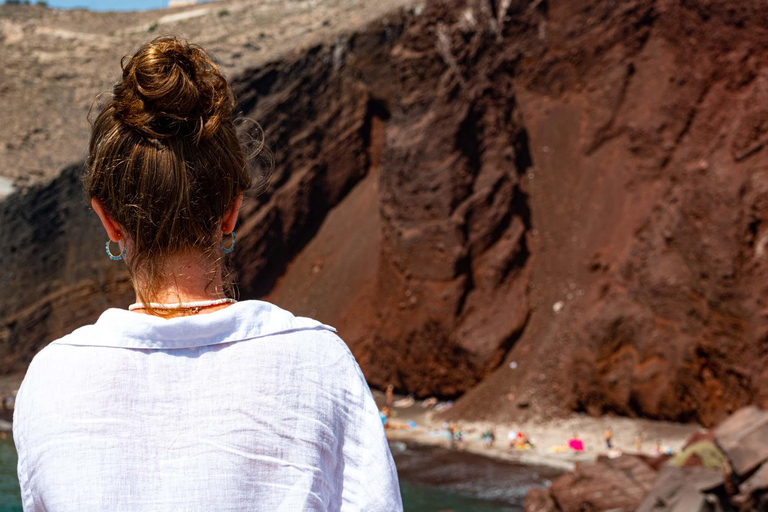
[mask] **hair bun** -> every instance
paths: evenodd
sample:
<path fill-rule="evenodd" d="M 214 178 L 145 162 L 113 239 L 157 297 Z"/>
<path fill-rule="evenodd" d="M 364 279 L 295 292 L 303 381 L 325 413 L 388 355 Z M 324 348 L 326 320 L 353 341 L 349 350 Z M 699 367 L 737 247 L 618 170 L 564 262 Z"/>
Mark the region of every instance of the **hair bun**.
<path fill-rule="evenodd" d="M 122 122 L 149 137 L 161 139 L 179 135 L 196 137 L 197 141 L 212 137 L 217 131 L 222 122 L 231 119 L 234 103 L 231 90 L 219 69 L 203 49 L 173 37 L 161 37 L 141 47 L 123 67 L 122 81 L 115 86 L 113 100 L 116 112 Z"/>

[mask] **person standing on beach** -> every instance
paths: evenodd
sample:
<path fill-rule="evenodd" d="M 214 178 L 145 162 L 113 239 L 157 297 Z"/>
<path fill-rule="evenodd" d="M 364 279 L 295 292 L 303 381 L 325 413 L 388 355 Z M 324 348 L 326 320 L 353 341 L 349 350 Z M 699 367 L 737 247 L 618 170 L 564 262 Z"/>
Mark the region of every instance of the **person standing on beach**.
<path fill-rule="evenodd" d="M 449 438 L 449 443 L 451 449 L 456 448 L 457 436 L 457 426 L 453 423 L 449 423 L 447 427 Z"/>
<path fill-rule="evenodd" d="M 611 427 L 607 427 L 604 431 L 603 433 L 607 449 L 611 450 L 613 448 L 612 441 L 612 437 L 613 435 Z"/>
<path fill-rule="evenodd" d="M 386 394 L 385 392 L 386 400 L 386 408 L 387 406 L 390 410 L 393 408 L 394 400 L 394 386 L 391 384 L 389 384 L 386 389 Z"/>
<path fill-rule="evenodd" d="M 509 430 L 507 436 L 507 444 L 509 449 L 514 449 L 516 440 L 517 440 L 518 432 L 514 430 Z"/>
<path fill-rule="evenodd" d="M 486 449 L 488 449 L 492 447 L 492 436 L 491 429 L 489 428 L 482 433 L 481 438 L 483 445 Z"/>
<path fill-rule="evenodd" d="M 376 405 L 356 360 L 332 327 L 256 300 L 236 302 L 225 262 L 237 243 L 234 230 L 245 192 L 251 187 L 248 158 L 234 127 L 232 89 L 208 54 L 200 47 L 170 36 L 150 41 L 122 63 L 122 78 L 94 121 L 83 180 L 88 197 L 107 234 L 106 257 L 127 263 L 137 301 L 127 309 L 107 309 L 97 321 L 51 343 L 35 356 L 18 393 L 13 426 L 24 512 L 164 512 L 179 511 L 266 512 L 281 511 L 402 512 L 397 475 Z M 71 308 L 77 309 L 77 297 L 71 297 Z"/>

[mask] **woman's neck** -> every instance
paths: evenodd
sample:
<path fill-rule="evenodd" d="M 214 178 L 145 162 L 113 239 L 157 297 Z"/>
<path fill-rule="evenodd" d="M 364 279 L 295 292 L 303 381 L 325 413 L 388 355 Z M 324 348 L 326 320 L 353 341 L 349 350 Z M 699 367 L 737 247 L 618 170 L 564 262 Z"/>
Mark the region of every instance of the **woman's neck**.
<path fill-rule="evenodd" d="M 213 263 L 208 259 L 198 255 L 177 255 L 169 258 L 164 265 L 163 274 L 167 279 L 155 287 L 150 294 L 146 285 L 139 280 L 134 281 L 134 286 L 136 290 L 136 303 L 142 303 L 141 297 L 153 303 L 174 304 L 215 300 L 226 297 L 223 284 L 221 266 Z"/>

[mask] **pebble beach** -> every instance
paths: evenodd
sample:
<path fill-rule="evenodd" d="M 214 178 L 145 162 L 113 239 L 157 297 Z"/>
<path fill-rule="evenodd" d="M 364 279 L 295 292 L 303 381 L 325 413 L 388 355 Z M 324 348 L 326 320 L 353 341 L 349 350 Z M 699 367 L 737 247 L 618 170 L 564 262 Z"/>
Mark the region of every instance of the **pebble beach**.
<path fill-rule="evenodd" d="M 511 424 L 493 424 L 486 422 L 461 421 L 456 423 L 457 428 L 464 433 L 462 442 L 454 449 L 525 465 L 542 466 L 561 471 L 571 471 L 579 464 L 594 462 L 598 456 L 609 454 L 603 435 L 606 428 L 610 428 L 613 433 L 612 443 L 615 450 L 627 453 L 638 453 L 636 443 L 639 435 L 641 440 L 639 453 L 656 456 L 658 449 L 676 454 L 693 434 L 703 429 L 696 424 L 682 424 L 621 417 L 608 417 L 596 418 L 579 414 L 575 414 L 567 418 Z M 412 443 L 450 448 L 451 444 L 445 422 L 439 415 L 440 405 L 424 407 L 424 401 L 416 400 L 409 407 L 393 407 L 388 422 L 387 434 L 390 441 Z M 532 448 L 524 450 L 509 449 L 507 434 L 511 432 L 522 432 L 531 440 Z M 577 452 L 567 449 L 567 442 L 575 433 L 583 442 L 585 451 Z M 491 428 L 495 433 L 495 442 L 490 448 L 483 443 L 482 433 Z M 386 400 L 383 392 L 373 391 L 378 406 L 382 407 Z M 395 404 L 403 398 L 396 397 Z"/>

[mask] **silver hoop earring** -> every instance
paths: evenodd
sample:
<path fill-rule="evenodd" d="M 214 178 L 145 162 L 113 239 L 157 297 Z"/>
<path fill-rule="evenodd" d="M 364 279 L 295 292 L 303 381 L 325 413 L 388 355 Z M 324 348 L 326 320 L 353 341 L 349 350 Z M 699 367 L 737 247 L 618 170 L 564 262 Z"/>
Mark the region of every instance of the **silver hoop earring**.
<path fill-rule="evenodd" d="M 109 239 L 106 243 L 106 252 L 108 256 L 111 260 L 116 261 L 123 260 L 126 253 L 126 246 L 123 247 L 123 249 L 119 255 L 114 255 L 110 250 L 110 241 Z"/>
<path fill-rule="evenodd" d="M 236 236 L 234 231 L 233 231 L 229 234 L 231 234 L 232 240 L 230 247 L 226 247 L 224 244 L 223 239 L 221 245 L 221 249 L 224 254 L 228 254 L 234 251 L 236 242 Z"/>

